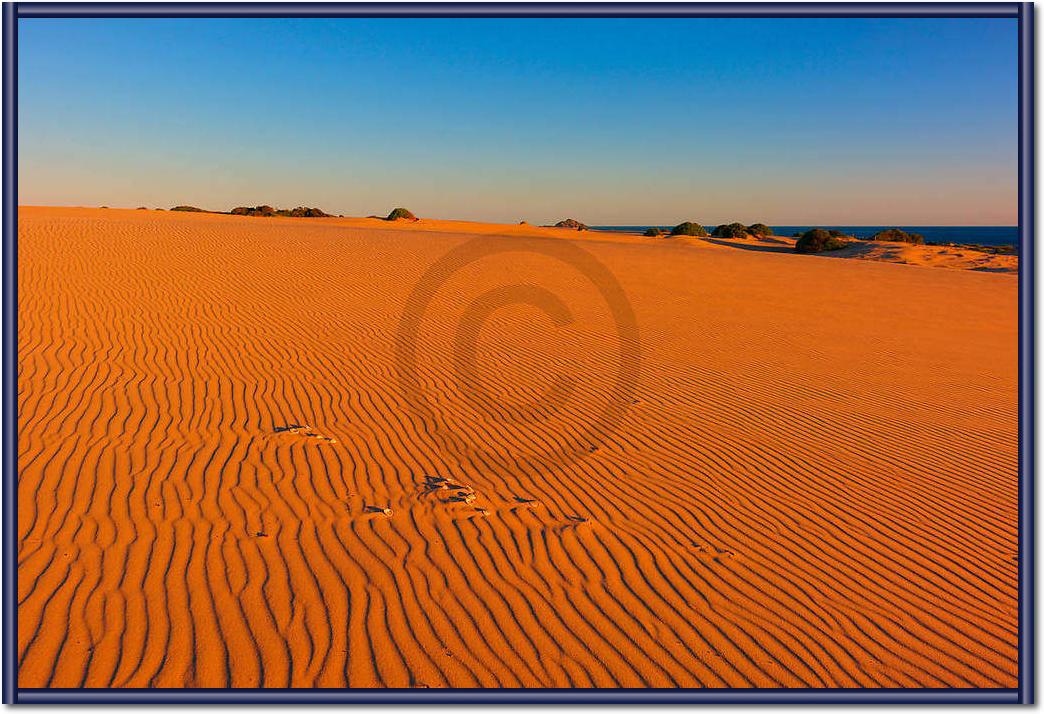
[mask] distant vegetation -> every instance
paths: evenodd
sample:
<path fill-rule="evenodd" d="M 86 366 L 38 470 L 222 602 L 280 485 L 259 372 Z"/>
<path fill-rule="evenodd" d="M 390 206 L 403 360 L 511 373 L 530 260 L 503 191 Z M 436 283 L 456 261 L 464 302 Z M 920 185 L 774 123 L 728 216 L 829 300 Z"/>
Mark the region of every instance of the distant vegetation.
<path fill-rule="evenodd" d="M 923 245 L 925 242 L 924 237 L 920 234 L 904 231 L 898 228 L 893 228 L 879 231 L 867 240 L 876 241 L 901 242 L 919 245 Z"/>
<path fill-rule="evenodd" d="M 838 231 L 815 228 L 802 233 L 795 246 L 795 250 L 799 253 L 816 253 L 835 250 L 845 247 L 848 242 L 843 235 Z"/>
<path fill-rule="evenodd" d="M 657 227 L 650 227 L 645 231 L 643 235 L 647 237 L 658 237 L 663 234 L 663 230 Z"/>
<path fill-rule="evenodd" d="M 169 210 L 175 211 L 192 212 L 209 212 L 205 210 L 197 207 L 184 205 L 178 205 Z"/>
<path fill-rule="evenodd" d="M 267 205 L 262 205 L 253 207 L 237 207 L 232 209 L 230 213 L 236 215 L 270 217 L 276 216 L 287 217 L 332 217 L 319 208 L 299 207 L 292 209 L 276 209 Z"/>
<path fill-rule="evenodd" d="M 747 231 L 752 235 L 759 236 L 770 236 L 774 235 L 772 229 L 768 226 L 762 223 L 756 223 L 747 227 Z"/>
<path fill-rule="evenodd" d="M 588 226 L 574 219 L 570 218 L 554 224 L 554 227 L 571 229 L 581 231 L 589 230 Z"/>
<path fill-rule="evenodd" d="M 749 233 L 747 227 L 742 224 L 736 222 L 732 223 L 716 226 L 712 234 L 713 236 L 721 238 L 746 238 Z"/>
<path fill-rule="evenodd" d="M 993 245 L 956 243 L 952 242 L 926 242 L 925 245 L 932 246 L 957 248 L 997 255 L 1018 255 L 1018 246 L 1011 244 Z"/>
<path fill-rule="evenodd" d="M 687 221 L 677 225 L 671 229 L 670 234 L 674 235 L 705 237 L 709 235 L 706 229 L 699 223 Z"/>
<path fill-rule="evenodd" d="M 390 212 L 386 219 L 387 221 L 404 220 L 414 221 L 418 220 L 414 214 L 407 209 L 401 207 L 397 207 Z"/>

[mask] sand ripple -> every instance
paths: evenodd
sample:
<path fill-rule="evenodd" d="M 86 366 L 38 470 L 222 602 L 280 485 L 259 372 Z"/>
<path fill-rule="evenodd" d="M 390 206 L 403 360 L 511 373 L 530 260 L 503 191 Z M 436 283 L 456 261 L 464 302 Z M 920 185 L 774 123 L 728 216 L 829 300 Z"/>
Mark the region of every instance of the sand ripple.
<path fill-rule="evenodd" d="M 388 227 L 351 220 L 265 219 L 88 209 L 26 209 L 20 214 L 18 654 L 22 687 L 926 687 L 1016 686 L 1016 280 L 1007 276 L 588 235 L 576 239 L 617 276 L 637 316 L 643 350 L 636 396 L 610 437 L 592 440 L 588 427 L 615 380 L 617 333 L 597 290 L 529 245 L 564 239 L 559 232 L 474 226 Z M 443 287 L 426 312 L 417 359 L 417 383 L 434 408 L 418 413 L 400 387 L 393 367 L 399 314 L 416 280 L 469 233 L 519 243 L 522 254 L 477 261 Z M 453 327 L 483 292 L 514 283 L 537 283 L 568 303 L 574 320 L 557 326 L 536 309 L 509 306 L 490 315 L 474 344 L 479 390 L 462 390 L 453 358 Z M 539 404 L 557 374 L 570 378 L 569 398 L 540 414 Z M 540 455 L 570 449 L 582 456 L 550 465 Z"/>

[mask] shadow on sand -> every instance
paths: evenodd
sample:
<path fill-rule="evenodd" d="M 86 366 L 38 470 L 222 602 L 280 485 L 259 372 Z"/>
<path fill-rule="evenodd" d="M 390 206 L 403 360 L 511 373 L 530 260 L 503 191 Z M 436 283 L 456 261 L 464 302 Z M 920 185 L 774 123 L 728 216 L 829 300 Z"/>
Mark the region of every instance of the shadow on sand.
<path fill-rule="evenodd" d="M 794 253 L 793 247 L 785 244 L 773 245 L 765 245 L 764 243 L 752 244 L 748 244 L 737 242 L 713 238 L 705 238 L 704 241 L 725 247 L 760 252 L 779 252 Z"/>

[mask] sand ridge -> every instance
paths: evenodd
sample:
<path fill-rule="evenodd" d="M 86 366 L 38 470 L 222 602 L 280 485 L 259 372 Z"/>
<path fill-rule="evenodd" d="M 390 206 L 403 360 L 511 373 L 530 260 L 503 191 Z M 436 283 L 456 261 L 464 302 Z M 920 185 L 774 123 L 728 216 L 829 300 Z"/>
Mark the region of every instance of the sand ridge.
<path fill-rule="evenodd" d="M 1017 671 L 1016 280 L 1007 275 L 729 248 L 706 241 L 659 240 L 463 222 L 389 223 L 372 219 L 284 219 L 108 209 L 21 208 L 19 218 L 18 685 L 25 687 L 914 687 L 1015 686 Z M 638 319 L 642 351 L 636 398 L 613 433 L 597 443 L 579 443 L 614 377 L 618 340 L 597 290 L 537 248 L 545 240 L 572 240 L 613 271 Z M 429 265 L 475 237 L 517 245 L 517 253 L 478 260 L 452 277 L 427 308 L 416 377 L 437 408 L 430 416 L 412 409 L 394 374 L 396 331 L 408 293 Z M 479 295 L 515 284 L 539 284 L 568 304 L 572 321 L 559 326 L 530 305 L 494 311 L 477 335 L 477 393 L 462 389 L 454 360 L 455 328 Z M 570 397 L 558 409 L 538 410 L 555 374 L 569 379 Z M 568 448 L 583 455 L 552 467 L 533 454 Z"/>

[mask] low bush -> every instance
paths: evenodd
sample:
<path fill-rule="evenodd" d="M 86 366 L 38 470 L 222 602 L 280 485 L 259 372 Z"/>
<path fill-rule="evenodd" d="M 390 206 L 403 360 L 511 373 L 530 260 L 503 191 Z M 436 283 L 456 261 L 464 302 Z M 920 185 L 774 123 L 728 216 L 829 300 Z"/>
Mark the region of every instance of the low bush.
<path fill-rule="evenodd" d="M 408 220 L 413 221 L 417 220 L 416 216 L 409 210 L 401 207 L 397 207 L 390 212 L 386 219 L 387 221 L 404 220 Z"/>
<path fill-rule="evenodd" d="M 834 235 L 835 232 L 819 228 L 815 228 L 807 231 L 799 238 L 795 246 L 796 253 L 816 253 L 835 250 L 845 247 L 847 243 L 840 234 Z"/>
<path fill-rule="evenodd" d="M 178 205 L 169 210 L 175 211 L 192 212 L 206 212 L 205 210 L 197 207 L 184 205 Z"/>
<path fill-rule="evenodd" d="M 571 229 L 580 231 L 584 231 L 590 228 L 586 225 L 574 219 L 570 218 L 558 222 L 553 227 Z"/>
<path fill-rule="evenodd" d="M 747 231 L 752 235 L 761 236 L 770 236 L 774 235 L 772 229 L 768 226 L 762 223 L 756 223 L 747 227 Z"/>
<path fill-rule="evenodd" d="M 749 235 L 747 227 L 742 224 L 736 222 L 732 223 L 716 226 L 712 234 L 713 236 L 721 238 L 745 238 Z"/>
<path fill-rule="evenodd" d="M 919 245 L 923 245 L 925 241 L 923 235 L 905 231 L 898 228 L 893 228 L 880 231 L 867 240 L 876 241 L 901 242 Z"/>
<path fill-rule="evenodd" d="M 277 216 L 286 217 L 332 217 L 319 208 L 299 207 L 292 209 L 276 209 L 268 205 L 259 205 L 261 206 L 247 207 L 243 206 L 234 208 L 229 212 L 234 215 L 269 217 Z"/>
<path fill-rule="evenodd" d="M 663 232 L 660 228 L 656 227 L 651 227 L 646 229 L 643 235 L 647 237 L 657 237 L 662 236 Z"/>
<path fill-rule="evenodd" d="M 258 216 L 272 216 L 276 215 L 276 210 L 272 206 L 264 205 L 249 207 L 242 206 L 231 209 L 231 214 L 235 215 Z"/>
<path fill-rule="evenodd" d="M 673 227 L 670 232 L 671 235 L 676 235 L 703 237 L 709 236 L 707 230 L 699 223 L 687 221 Z"/>
<path fill-rule="evenodd" d="M 301 207 L 297 207 L 288 212 L 289 216 L 294 217 L 331 217 L 319 208 Z M 285 212 L 279 211 L 280 216 Z"/>

